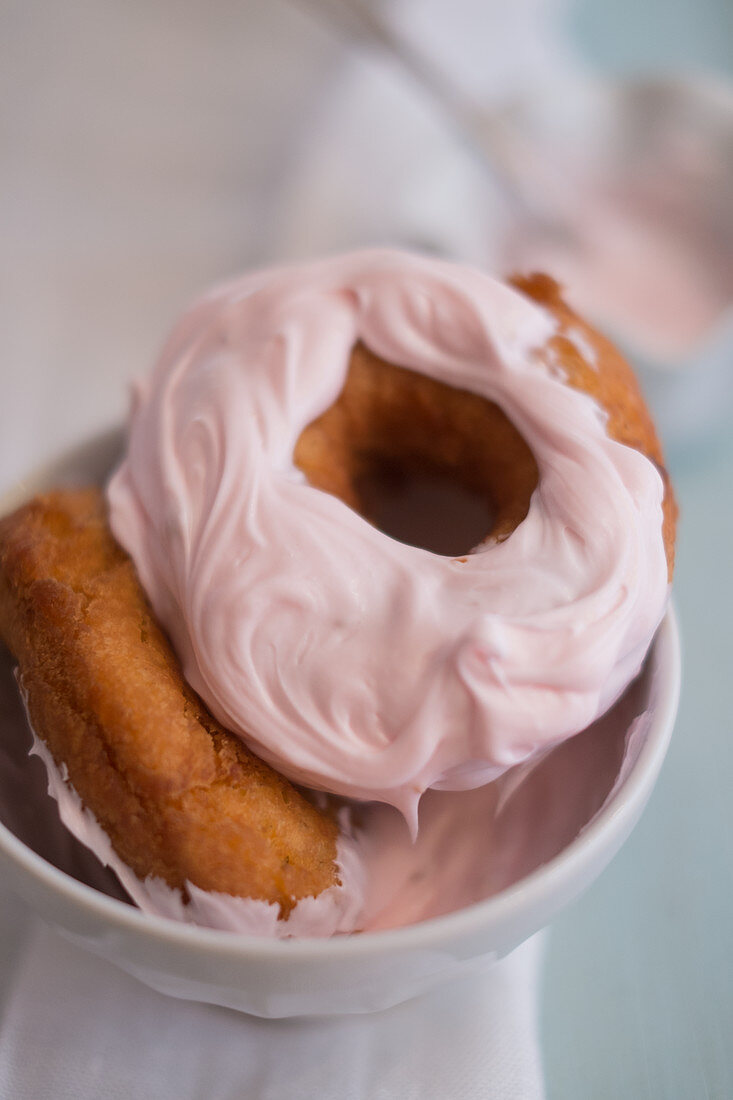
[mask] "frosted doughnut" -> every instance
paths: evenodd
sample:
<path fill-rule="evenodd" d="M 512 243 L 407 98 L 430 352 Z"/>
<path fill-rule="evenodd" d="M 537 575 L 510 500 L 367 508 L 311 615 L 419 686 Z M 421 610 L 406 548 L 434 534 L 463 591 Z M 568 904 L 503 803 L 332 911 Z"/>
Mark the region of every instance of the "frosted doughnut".
<path fill-rule="evenodd" d="M 544 305 L 478 271 L 382 249 L 257 273 L 233 281 L 198 301 L 175 328 L 151 377 L 137 386 L 126 457 L 108 488 L 112 530 L 130 554 L 159 619 L 182 660 L 185 676 L 220 721 L 286 776 L 314 788 L 394 804 L 415 825 L 418 796 L 429 787 L 466 790 L 488 782 L 509 767 L 586 727 L 612 704 L 639 669 L 668 601 L 668 564 L 663 533 L 665 490 L 657 442 L 636 390 L 632 394 L 651 458 L 606 431 L 616 411 L 568 381 L 568 368 L 602 377 L 607 345 L 553 301 L 552 283 L 539 281 Z M 336 495 L 308 482 L 294 459 L 301 435 L 339 400 L 357 344 L 383 362 L 499 406 L 536 461 L 536 486 L 511 526 L 460 557 L 444 557 L 391 539 Z"/>

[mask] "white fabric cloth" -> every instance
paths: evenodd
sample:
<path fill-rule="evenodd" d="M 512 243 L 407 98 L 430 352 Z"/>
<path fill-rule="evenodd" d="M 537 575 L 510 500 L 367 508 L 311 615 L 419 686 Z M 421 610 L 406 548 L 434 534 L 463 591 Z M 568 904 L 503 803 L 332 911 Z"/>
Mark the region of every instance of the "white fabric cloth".
<path fill-rule="evenodd" d="M 543 939 L 536 936 L 484 975 L 466 979 L 407 1004 L 375 1015 L 311 1020 L 267 1021 L 158 994 L 109 964 L 64 941 L 53 931 L 39 923 L 33 930 L 10 993 L 0 1033 L 0 1100 L 249 1100 L 304 1100 L 493 1100 L 540 1100 L 544 1096 L 537 1031 L 537 986 Z"/>
<path fill-rule="evenodd" d="M 509 211 L 482 164 L 426 92 L 384 54 L 366 48 L 349 55 L 318 98 L 312 101 L 312 117 L 292 143 L 289 158 L 292 169 L 283 179 L 279 215 L 270 228 L 269 254 L 286 259 L 385 243 L 437 253 L 483 266 L 501 254 Z M 402 33 L 449 75 L 451 80 L 476 103 L 501 105 L 531 95 L 532 89 L 564 82 L 574 87 L 584 69 L 563 31 L 566 0 L 513 0 L 512 4 L 494 5 L 478 0 L 394 0 L 384 8 Z"/>

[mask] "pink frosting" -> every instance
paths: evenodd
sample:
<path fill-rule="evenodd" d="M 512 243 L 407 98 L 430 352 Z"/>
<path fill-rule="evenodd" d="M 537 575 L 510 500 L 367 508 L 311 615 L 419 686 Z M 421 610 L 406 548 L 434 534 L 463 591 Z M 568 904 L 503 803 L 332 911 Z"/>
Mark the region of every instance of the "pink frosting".
<path fill-rule="evenodd" d="M 195 304 L 175 328 L 151 377 L 137 387 L 126 458 L 108 488 L 113 532 L 132 556 L 151 602 L 183 662 L 185 676 L 219 719 L 280 771 L 307 786 L 397 806 L 416 829 L 418 797 L 428 788 L 473 789 L 592 723 L 613 702 L 637 672 L 666 607 L 667 573 L 662 534 L 662 480 L 648 458 L 606 436 L 605 418 L 590 397 L 563 384 L 546 345 L 556 326 L 550 315 L 516 291 L 478 271 L 383 249 L 245 276 L 217 289 Z M 292 461 L 300 431 L 333 403 L 345 381 L 351 349 L 359 339 L 384 359 L 496 401 L 518 427 L 535 455 L 541 475 L 526 518 L 505 543 L 482 543 L 464 559 L 440 556 L 390 539 L 337 499 L 308 485 Z"/>
<path fill-rule="evenodd" d="M 641 677 L 595 725 L 544 755 L 506 773 L 498 781 L 469 792 L 428 791 L 420 803 L 418 838 L 413 842 L 400 812 L 379 802 L 360 808 L 360 829 L 354 836 L 345 810 L 338 850 L 340 885 L 299 901 L 286 920 L 280 920 L 278 907 L 265 901 L 204 891 L 187 883 L 187 898 L 158 878 L 138 879 L 116 854 L 109 839 L 90 810 L 83 806 L 63 767 L 57 767 L 47 747 L 35 735 L 32 753 L 41 758 L 47 770 L 48 790 L 57 803 L 60 819 L 75 837 L 115 872 L 127 893 L 144 912 L 217 929 L 277 938 L 322 936 L 399 927 L 448 913 L 496 894 L 557 855 L 588 826 L 615 795 L 631 771 L 646 735 L 659 694 L 655 671 Z M 54 835 L 54 820 L 39 807 L 34 819 L 46 837 Z M 86 880 L 100 888 L 107 885 L 85 866 Z M 28 787 L 18 783 L 18 795 Z"/>

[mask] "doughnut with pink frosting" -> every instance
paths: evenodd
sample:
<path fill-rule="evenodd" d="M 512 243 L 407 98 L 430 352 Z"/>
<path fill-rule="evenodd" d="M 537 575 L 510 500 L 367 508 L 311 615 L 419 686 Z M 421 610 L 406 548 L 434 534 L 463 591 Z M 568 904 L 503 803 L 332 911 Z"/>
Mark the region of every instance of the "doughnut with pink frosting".
<path fill-rule="evenodd" d="M 137 386 L 127 453 L 108 490 L 112 531 L 132 557 L 154 610 L 182 660 L 185 676 L 220 721 L 279 771 L 302 784 L 350 797 L 392 803 L 414 824 L 418 799 L 427 788 L 459 790 L 483 785 L 514 765 L 586 727 L 610 706 L 638 671 L 666 607 L 668 586 L 663 527 L 664 483 L 657 465 L 644 454 L 610 436 L 605 412 L 591 396 L 568 384 L 556 351 L 562 333 L 556 312 L 475 269 L 380 249 L 247 275 L 214 290 L 191 308 L 174 330 L 151 376 Z M 308 484 L 293 460 L 298 437 L 339 397 L 357 341 L 385 360 L 498 404 L 529 444 L 540 474 L 526 517 L 506 541 L 483 542 L 461 558 L 438 555 L 391 539 L 338 498 Z"/>

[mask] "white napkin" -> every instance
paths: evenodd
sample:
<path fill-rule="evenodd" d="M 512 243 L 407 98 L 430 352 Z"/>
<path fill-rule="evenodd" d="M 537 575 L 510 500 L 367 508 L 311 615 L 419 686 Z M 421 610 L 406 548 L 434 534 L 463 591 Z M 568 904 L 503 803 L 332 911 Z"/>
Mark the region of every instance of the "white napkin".
<path fill-rule="evenodd" d="M 223 1009 L 172 999 L 155 992 L 108 963 L 63 940 L 58 934 L 39 922 L 29 938 L 8 1000 L 0 1034 L 0 1100 L 168 1100 L 285 1100 L 315 1097 L 327 1100 L 539 1100 L 544 1096 L 537 1030 L 537 989 L 543 937 L 533 938 L 483 976 L 461 980 L 430 995 L 379 1014 L 317 1020 L 260 1020 Z"/>
<path fill-rule="evenodd" d="M 377 51 L 366 48 L 350 53 L 317 97 L 311 99 L 311 115 L 290 144 L 288 167 L 281 180 L 278 217 L 269 225 L 268 258 L 290 259 L 371 245 L 391 244 L 431 251 L 482 266 L 502 252 L 508 211 L 484 167 L 469 150 L 460 134 L 425 92 L 393 62 Z M 547 85 L 575 87 L 585 70 L 564 31 L 566 0 L 516 0 L 500 7 L 478 0 L 393 0 L 384 6 L 390 21 L 443 69 L 457 86 L 478 103 L 501 106 Z"/>

